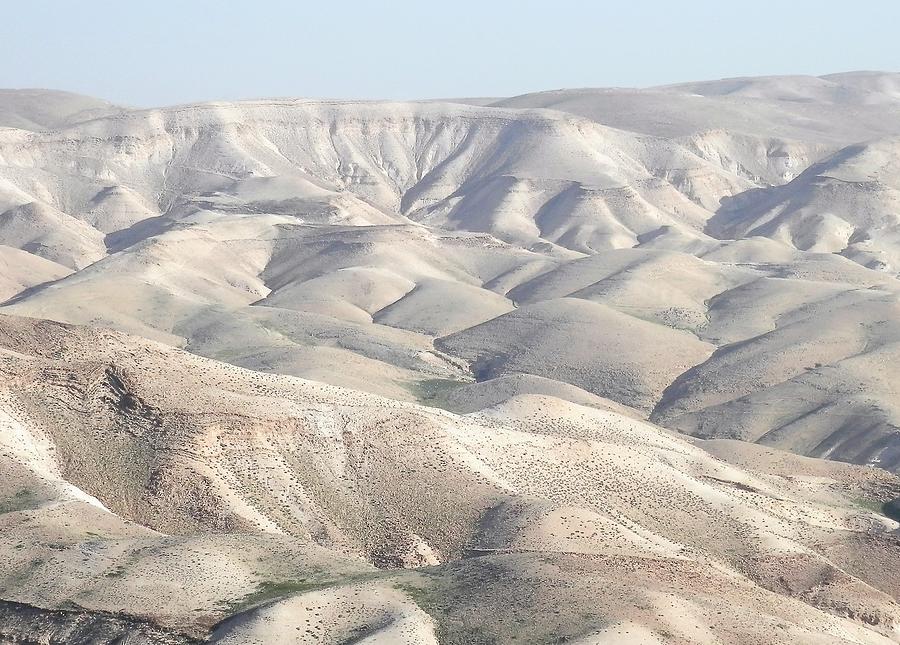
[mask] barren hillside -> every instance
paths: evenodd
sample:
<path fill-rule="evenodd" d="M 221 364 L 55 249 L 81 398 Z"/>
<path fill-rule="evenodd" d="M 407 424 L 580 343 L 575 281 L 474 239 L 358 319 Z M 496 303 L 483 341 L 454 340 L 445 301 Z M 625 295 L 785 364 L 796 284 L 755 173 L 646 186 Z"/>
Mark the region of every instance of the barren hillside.
<path fill-rule="evenodd" d="M 900 85 L 896 74 L 860 72 L 827 76 L 734 79 L 645 89 L 560 90 L 503 99 L 404 103 L 283 99 L 206 103 L 136 111 L 68 93 L 27 90 L 0 91 L 0 572 L 0 642 L 332 642 L 827 643 L 889 643 L 900 639 L 897 579 L 900 452 Z"/>
<path fill-rule="evenodd" d="M 0 554 L 8 617 L 0 626 L 7 638 L 26 628 L 15 620 L 15 602 L 42 610 L 45 635 L 89 624 L 94 633 L 139 633 L 147 642 L 186 641 L 213 632 L 215 642 L 340 642 L 362 632 L 395 642 L 470 642 L 473 637 L 519 642 L 527 633 L 543 641 L 560 635 L 592 642 L 634 632 L 659 641 L 713 638 L 726 642 L 890 642 L 898 633 L 896 522 L 872 510 L 900 494 L 900 481 L 883 471 L 816 461 L 733 442 L 692 443 L 649 423 L 602 406 L 586 407 L 542 394 L 521 393 L 466 417 L 286 376 L 267 375 L 204 359 L 132 336 L 6 316 L 1 329 L 4 508 Z"/>

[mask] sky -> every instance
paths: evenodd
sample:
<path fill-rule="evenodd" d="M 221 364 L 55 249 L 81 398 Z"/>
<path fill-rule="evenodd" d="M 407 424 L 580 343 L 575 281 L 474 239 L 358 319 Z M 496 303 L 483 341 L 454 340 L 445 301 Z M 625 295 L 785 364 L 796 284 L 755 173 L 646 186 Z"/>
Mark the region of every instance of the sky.
<path fill-rule="evenodd" d="M 900 21 L 900 0 L 754 0 L 750 3 L 727 0 L 533 1 L 468 0 L 369 2 L 359 1 L 211 0 L 0 0 L 0 87 L 38 87 L 74 91 L 133 106 L 148 107 L 206 100 L 294 96 L 324 98 L 396 99 L 507 96 L 548 89 L 605 86 L 636 87 L 737 76 L 787 74 L 821 74 L 862 69 L 900 71 L 900 50 L 895 33 Z"/>

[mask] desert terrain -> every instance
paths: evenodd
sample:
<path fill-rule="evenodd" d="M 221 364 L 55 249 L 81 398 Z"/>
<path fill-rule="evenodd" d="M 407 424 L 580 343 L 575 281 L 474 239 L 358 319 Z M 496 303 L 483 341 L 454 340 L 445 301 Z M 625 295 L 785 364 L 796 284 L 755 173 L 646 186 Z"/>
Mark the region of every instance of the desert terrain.
<path fill-rule="evenodd" d="M 818 77 L 741 78 L 643 89 L 572 89 L 497 99 L 396 102 L 268 99 L 137 109 L 49 90 L 0 90 L 0 642 L 23 643 L 900 643 L 900 74 L 856 72 Z"/>

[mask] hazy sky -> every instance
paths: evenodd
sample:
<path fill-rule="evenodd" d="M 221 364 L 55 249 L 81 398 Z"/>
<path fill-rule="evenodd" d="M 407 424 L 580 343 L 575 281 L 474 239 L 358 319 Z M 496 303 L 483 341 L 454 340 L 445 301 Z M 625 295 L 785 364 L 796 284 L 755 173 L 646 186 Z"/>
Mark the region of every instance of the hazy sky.
<path fill-rule="evenodd" d="M 900 22 L 900 0 L 681 0 L 579 1 L 403 0 L 394 2 L 251 0 L 151 0 L 0 0 L 0 87 L 42 87 L 71 90 L 141 107 L 208 99 L 274 96 L 405 98 L 513 95 L 535 90 L 587 86 L 640 86 L 732 76 L 797 73 L 820 74 L 857 69 L 900 70 L 900 47 L 895 33 Z"/>

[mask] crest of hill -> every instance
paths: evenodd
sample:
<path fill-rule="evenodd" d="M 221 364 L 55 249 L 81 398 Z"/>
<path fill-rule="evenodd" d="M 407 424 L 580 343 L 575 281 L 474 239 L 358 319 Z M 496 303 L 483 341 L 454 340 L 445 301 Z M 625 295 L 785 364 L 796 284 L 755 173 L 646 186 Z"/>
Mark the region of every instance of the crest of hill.
<path fill-rule="evenodd" d="M 850 143 L 898 132 L 896 121 L 891 115 L 900 100 L 900 74 L 891 72 L 849 72 L 820 77 L 806 76 L 750 77 L 677 84 L 641 89 L 615 88 L 589 88 L 540 92 L 499 100 L 494 105 L 513 107 L 540 107 L 570 112 L 624 129 L 664 136 L 685 136 L 712 129 L 727 129 L 748 134 L 768 133 L 803 141 L 825 141 Z M 821 128 L 822 121 L 828 121 L 832 131 Z M 878 116 L 888 117 L 879 123 Z"/>
<path fill-rule="evenodd" d="M 36 89 L 0 89 L 0 127 L 9 127 L 33 131 L 56 129 L 76 123 L 123 112 L 124 108 L 102 100 L 78 94 L 54 90 Z"/>

